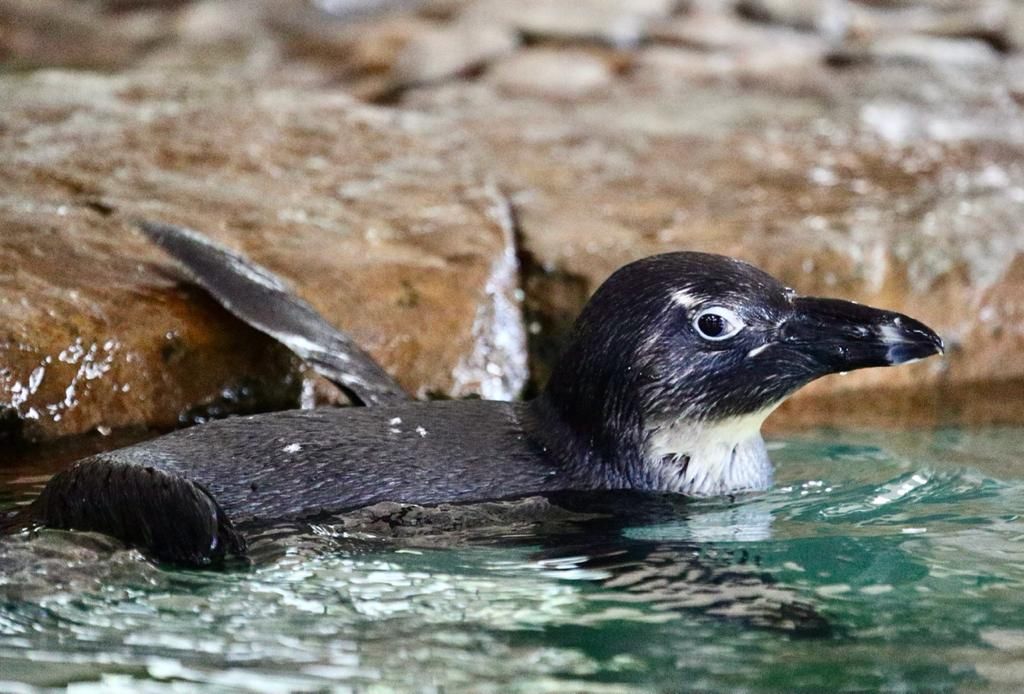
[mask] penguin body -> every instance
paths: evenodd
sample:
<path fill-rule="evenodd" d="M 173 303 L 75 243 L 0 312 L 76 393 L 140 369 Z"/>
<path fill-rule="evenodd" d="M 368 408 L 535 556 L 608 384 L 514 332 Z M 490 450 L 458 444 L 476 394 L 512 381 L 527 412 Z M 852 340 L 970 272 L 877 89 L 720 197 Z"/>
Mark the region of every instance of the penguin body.
<path fill-rule="evenodd" d="M 771 484 L 772 468 L 759 431 L 764 418 L 788 396 L 815 378 L 839 371 L 898 364 L 942 352 L 942 341 L 933 331 L 908 316 L 834 299 L 805 298 L 748 263 L 713 254 L 678 252 L 641 259 L 618 270 L 597 291 L 582 312 L 565 351 L 540 397 L 526 404 L 482 401 L 412 402 L 390 376 L 269 272 L 185 229 L 164 225 L 143 225 L 147 234 L 185 264 L 199 283 L 236 315 L 282 342 L 367 407 L 336 410 L 290 411 L 214 422 L 80 461 L 53 478 L 26 514 L 32 521 L 55 527 L 102 531 L 141 547 L 159 558 L 199 566 L 245 551 L 244 527 L 277 521 L 310 519 L 383 501 L 426 504 L 481 501 L 561 491 L 630 489 L 706 496 L 764 490 Z"/>

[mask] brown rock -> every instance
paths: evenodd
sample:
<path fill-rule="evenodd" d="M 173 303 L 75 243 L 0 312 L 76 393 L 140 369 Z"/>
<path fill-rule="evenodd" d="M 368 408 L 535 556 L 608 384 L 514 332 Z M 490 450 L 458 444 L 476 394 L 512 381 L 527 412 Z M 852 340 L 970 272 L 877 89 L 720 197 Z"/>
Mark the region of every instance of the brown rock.
<path fill-rule="evenodd" d="M 41 438 L 139 424 L 166 427 L 198 404 L 248 389 L 251 409 L 297 404 L 300 373 L 294 360 L 281 349 L 237 323 L 185 283 L 175 266 L 131 229 L 130 219 L 151 218 L 186 224 L 240 250 L 279 273 L 330 320 L 348 330 L 413 392 L 512 397 L 525 381 L 525 358 L 516 292 L 517 270 L 507 209 L 497 189 L 483 185 L 457 134 L 425 138 L 421 121 L 412 115 L 363 106 L 333 92 L 262 89 L 231 80 L 177 78 L 156 72 L 110 78 L 52 72 L 0 79 L 6 103 L 0 118 L 0 150 L 7 164 L 0 173 L 0 327 L 0 399 L 26 437 Z"/>
<path fill-rule="evenodd" d="M 5 233 L 0 241 L 0 364 L 0 407 L 8 411 L 4 437 L 33 439 L 134 426 L 170 427 L 204 414 L 201 404 L 225 411 L 242 411 L 256 407 L 286 407 L 295 401 L 299 382 L 290 358 L 280 349 L 234 321 L 199 292 L 178 288 L 167 267 L 154 264 L 157 257 L 127 230 L 88 208 L 88 203 L 31 202 L 24 197 L 14 206 L 9 197 L 2 213 Z"/>
<path fill-rule="evenodd" d="M 436 29 L 435 23 L 414 15 L 400 14 L 354 21 L 342 21 L 325 14 L 308 5 L 287 5 L 269 8 L 264 20 L 270 27 L 274 37 L 280 44 L 287 60 L 313 64 L 320 70 L 345 83 L 354 93 L 364 98 L 377 98 L 395 93 L 399 86 L 394 74 L 395 67 L 404 49 L 416 36 L 428 33 Z"/>
<path fill-rule="evenodd" d="M 397 78 L 403 85 L 423 83 L 454 76 L 479 67 L 501 56 L 512 52 L 518 44 L 518 37 L 509 28 L 496 24 L 463 21 L 415 35 L 402 50 L 396 61 L 394 69 Z"/>
<path fill-rule="evenodd" d="M 9 165 L 0 170 L 0 326 L 0 395 L 16 405 L 17 418 L 0 419 L 40 436 L 141 422 L 162 425 L 227 388 L 231 400 L 244 384 L 260 406 L 294 400 L 298 374 L 293 360 L 178 283 L 177 270 L 130 231 L 129 218 L 147 216 L 193 224 L 293 280 L 299 293 L 357 336 L 414 390 L 506 395 L 523 379 L 510 216 L 490 180 L 512 193 L 520 225 L 533 348 L 544 374 L 570 321 L 598 282 L 624 261 L 663 250 L 694 248 L 738 255 L 766 267 L 806 293 L 840 295 L 909 312 L 938 327 L 951 343 L 949 357 L 902 369 L 863 372 L 819 382 L 776 415 L 775 424 L 1020 422 L 1024 401 L 1020 219 L 1024 210 L 1024 84 L 1020 77 L 1016 4 L 992 0 L 834 2 L 763 0 L 740 3 L 745 19 L 732 14 L 733 3 L 648 0 L 409 1 L 412 12 L 365 12 L 340 19 L 303 0 L 259 3 L 45 2 L 0 6 L 0 51 L 17 66 L 53 62 L 117 68 L 140 60 L 145 68 L 122 78 L 52 73 L 3 78 L 0 147 Z M 365 98 L 401 101 L 402 112 L 363 108 L 323 87 L 329 81 Z M 65 40 L 59 53 L 40 39 L 55 25 Z M 841 36 L 849 41 L 828 66 L 822 57 Z M 514 52 L 517 35 L 539 44 Z M 73 405 L 60 409 L 70 385 Z"/>
<path fill-rule="evenodd" d="M 80 2 L 70 3 L 59 0 L 6 0 L 0 4 L 0 62 L 21 68 L 41 66 L 65 66 L 106 69 L 126 66 L 143 54 L 151 44 L 168 33 L 171 13 L 151 8 L 126 8 L 114 20 L 101 4 Z"/>
<path fill-rule="evenodd" d="M 788 95 L 768 85 L 653 80 L 643 71 L 610 85 L 604 98 L 576 103 L 571 120 L 555 102 L 535 97 L 488 96 L 480 84 L 411 94 L 407 104 L 439 116 L 439 123 L 471 132 L 513 191 L 527 258 L 527 302 L 534 353 L 550 358 L 586 296 L 616 267 L 637 257 L 675 249 L 707 250 L 741 257 L 767 269 L 805 294 L 840 296 L 909 313 L 936 327 L 950 342 L 949 356 L 898 369 L 865 371 L 816 383 L 773 418 L 776 426 L 832 423 L 889 425 L 1020 421 L 1024 396 L 1024 341 L 1014 297 L 1024 294 L 1020 273 L 1024 247 L 1017 220 L 1024 218 L 1024 139 L 1020 107 L 995 89 L 1002 71 L 978 66 L 979 73 L 951 72 L 947 82 L 909 62 L 878 69 L 832 70 L 827 82 Z"/>
<path fill-rule="evenodd" d="M 664 86 L 678 80 L 712 83 L 716 82 L 751 83 L 763 87 L 769 85 L 786 92 L 805 89 L 808 83 L 818 83 L 823 77 L 822 65 L 831 43 L 819 34 L 744 19 L 731 11 L 731 7 L 713 3 L 709 6 L 695 5 L 689 12 L 651 24 L 650 35 L 653 44 L 640 49 L 635 56 L 635 66 L 642 78 Z"/>
<path fill-rule="evenodd" d="M 358 96 L 372 100 L 388 99 L 408 87 L 452 77 L 479 69 L 494 59 L 512 52 L 518 44 L 518 35 L 508 24 L 471 18 L 445 23 L 415 15 L 397 14 L 346 21 L 330 17 L 309 6 L 286 5 L 282 7 L 268 7 L 263 21 L 283 42 L 288 56 L 315 64 L 323 71 L 343 81 Z M 276 72 L 280 66 L 271 66 Z"/>

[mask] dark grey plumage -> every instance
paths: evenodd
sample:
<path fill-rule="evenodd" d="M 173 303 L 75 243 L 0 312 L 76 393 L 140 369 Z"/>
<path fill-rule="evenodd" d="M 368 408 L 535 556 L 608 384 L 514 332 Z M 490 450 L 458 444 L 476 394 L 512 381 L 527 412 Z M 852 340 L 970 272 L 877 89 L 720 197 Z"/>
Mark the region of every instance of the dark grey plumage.
<path fill-rule="evenodd" d="M 49 525 L 102 531 L 148 549 L 159 559 L 193 564 L 222 558 L 245 547 L 239 528 L 263 522 L 314 518 L 382 501 L 428 504 L 505 498 L 573 486 L 526 432 L 532 427 L 527 406 L 520 403 L 452 401 L 431 403 L 410 403 L 384 408 L 352 408 L 291 411 L 219 420 L 87 459 L 54 478 L 33 505 L 34 514 Z"/>
<path fill-rule="evenodd" d="M 616 271 L 589 301 L 543 394 L 531 403 L 478 402 L 411 403 L 389 376 L 267 271 L 189 231 L 166 225 L 145 225 L 145 231 L 187 265 L 195 278 L 237 316 L 275 337 L 371 407 L 331 411 L 286 412 L 215 422 L 84 460 L 54 478 L 25 514 L 25 519 L 57 527 L 97 530 L 115 535 L 164 559 L 199 565 L 244 551 L 244 525 L 316 517 L 386 500 L 421 503 L 480 501 L 567 490 L 628 489 L 714 494 L 763 489 L 771 482 L 771 467 L 758 432 L 764 416 L 785 397 L 814 378 L 837 371 L 901 363 L 941 351 L 942 341 L 929 328 L 906 316 L 837 300 L 802 298 L 759 269 L 727 257 L 697 253 L 672 253 L 640 260 Z"/>

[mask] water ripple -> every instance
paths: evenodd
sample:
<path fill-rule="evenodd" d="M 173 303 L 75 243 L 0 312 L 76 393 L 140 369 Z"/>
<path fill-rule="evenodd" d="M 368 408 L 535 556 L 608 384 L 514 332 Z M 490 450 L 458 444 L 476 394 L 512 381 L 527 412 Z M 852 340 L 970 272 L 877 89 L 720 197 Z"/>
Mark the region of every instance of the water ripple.
<path fill-rule="evenodd" d="M 988 436 L 958 432 L 806 436 L 775 446 L 780 478 L 773 491 L 723 500 L 648 499 L 617 514 L 558 512 L 535 502 L 503 517 L 492 509 L 478 515 L 486 525 L 441 531 L 428 538 L 343 522 L 274 528 L 254 541 L 256 564 L 221 573 L 180 571 L 158 566 L 104 538 L 81 533 L 39 532 L 0 543 L 0 690 L 85 683 L 139 691 L 200 690 L 448 689 L 482 691 L 665 691 L 679 688 L 751 691 L 900 690 L 945 691 L 1011 682 L 1024 628 L 1024 479 L 1019 466 L 1024 430 L 1000 430 Z"/>

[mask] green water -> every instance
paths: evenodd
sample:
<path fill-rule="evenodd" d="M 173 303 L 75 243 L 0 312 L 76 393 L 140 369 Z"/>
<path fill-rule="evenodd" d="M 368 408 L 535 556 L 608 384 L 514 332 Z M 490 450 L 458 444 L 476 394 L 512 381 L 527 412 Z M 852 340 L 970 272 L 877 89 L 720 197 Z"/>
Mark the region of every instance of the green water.
<path fill-rule="evenodd" d="M 256 542 L 256 564 L 218 573 L 159 568 L 100 539 L 50 531 L 0 544 L 0 691 L 76 684 L 83 689 L 119 686 L 136 691 L 285 691 L 785 691 L 1016 691 L 1024 679 L 1024 428 L 965 432 L 952 431 L 906 434 L 813 434 L 771 445 L 779 476 L 773 492 L 730 500 L 687 503 L 658 497 L 650 510 L 592 516 L 548 512 L 534 522 L 528 517 L 403 539 L 330 525 L 268 532 Z M 0 505 L 21 501 L 41 479 L 23 473 L 0 482 Z"/>

